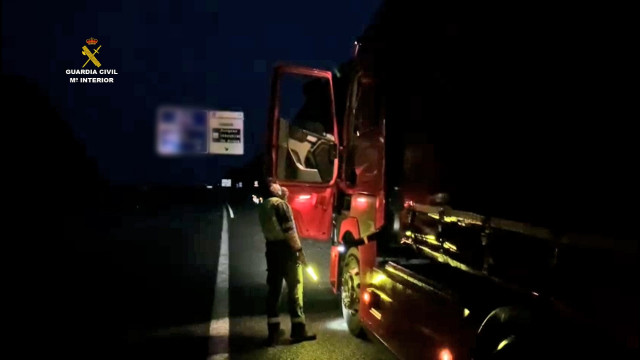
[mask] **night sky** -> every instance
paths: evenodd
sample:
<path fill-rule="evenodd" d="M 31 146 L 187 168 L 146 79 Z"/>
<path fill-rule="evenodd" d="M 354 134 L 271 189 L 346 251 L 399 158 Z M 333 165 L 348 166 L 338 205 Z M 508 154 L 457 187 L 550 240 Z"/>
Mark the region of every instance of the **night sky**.
<path fill-rule="evenodd" d="M 76 137 L 85 144 L 88 155 L 95 160 L 102 175 L 113 184 L 167 183 L 178 184 L 210 183 L 217 180 L 229 166 L 240 166 L 253 158 L 262 148 L 266 126 L 270 72 L 276 61 L 290 62 L 327 69 L 335 68 L 350 56 L 353 42 L 369 21 L 381 0 L 366 0 L 309 2 L 292 0 L 280 1 L 166 1 L 82 1 L 73 0 L 62 2 L 2 1 L 2 73 L 24 77 L 35 82 L 46 93 L 62 118 L 69 123 Z M 164 160 L 155 154 L 154 124 L 156 107 L 164 104 L 191 105 L 206 108 L 226 110 L 241 110 L 245 112 L 245 156 L 204 156 Z M 98 57 L 104 68 L 118 71 L 113 84 L 70 84 L 66 69 L 81 69 L 86 58 L 80 51 L 89 37 L 97 38 L 101 47 Z"/>

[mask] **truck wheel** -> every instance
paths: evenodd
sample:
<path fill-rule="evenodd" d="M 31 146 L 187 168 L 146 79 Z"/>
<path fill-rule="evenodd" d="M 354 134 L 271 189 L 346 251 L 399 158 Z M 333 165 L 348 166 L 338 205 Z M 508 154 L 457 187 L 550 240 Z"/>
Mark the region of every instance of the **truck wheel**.
<path fill-rule="evenodd" d="M 342 267 L 341 297 L 343 317 L 351 334 L 358 337 L 364 337 L 364 331 L 359 317 L 360 289 L 360 281 L 359 254 L 357 248 L 353 247 L 346 254 Z"/>
<path fill-rule="evenodd" d="M 479 330 L 476 340 L 476 349 L 474 358 L 481 360 L 504 360 L 549 359 L 553 352 L 541 352 L 541 349 L 545 347 L 546 342 L 542 339 L 533 340 L 532 336 L 535 332 L 533 328 L 535 325 L 533 321 L 533 313 L 528 309 L 511 306 L 496 309 L 486 318 Z M 523 332 L 523 329 L 529 330 Z"/>

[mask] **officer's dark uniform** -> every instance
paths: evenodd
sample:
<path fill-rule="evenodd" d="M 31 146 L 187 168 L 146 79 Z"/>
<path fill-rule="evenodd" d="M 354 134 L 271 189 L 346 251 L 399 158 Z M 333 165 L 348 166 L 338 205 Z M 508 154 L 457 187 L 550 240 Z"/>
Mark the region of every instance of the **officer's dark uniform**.
<path fill-rule="evenodd" d="M 307 334 L 303 309 L 303 280 L 302 267 L 299 263 L 297 249 L 301 249 L 290 207 L 285 200 L 272 196 L 267 199 L 260 205 L 259 214 L 259 219 L 266 241 L 267 279 L 268 290 L 267 301 L 267 314 L 268 318 L 269 342 L 274 343 L 280 334 L 280 324 L 278 307 L 283 280 L 287 282 L 288 293 L 288 306 L 291 319 L 291 338 L 295 341 L 314 340 L 316 335 Z"/>

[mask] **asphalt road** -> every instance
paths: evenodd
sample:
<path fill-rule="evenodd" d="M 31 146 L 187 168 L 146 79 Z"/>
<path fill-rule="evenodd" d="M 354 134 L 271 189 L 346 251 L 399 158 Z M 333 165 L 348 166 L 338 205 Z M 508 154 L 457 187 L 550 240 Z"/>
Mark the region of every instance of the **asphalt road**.
<path fill-rule="evenodd" d="M 258 224 L 256 207 L 246 195 L 240 201 L 222 202 L 214 192 L 194 193 L 188 202 L 180 191 L 171 198 L 167 195 L 140 197 L 124 194 L 126 201 L 111 210 L 81 207 L 71 216 L 65 216 L 53 206 L 36 212 L 24 212 L 24 226 L 14 226 L 24 238 L 16 238 L 9 242 L 22 245 L 17 251 L 5 251 L 5 259 L 14 262 L 5 275 L 17 285 L 15 290 L 6 290 L 4 300 L 19 300 L 4 307 L 18 321 L 4 326 L 11 335 L 24 335 L 24 342 L 9 341 L 23 357 L 51 356 L 69 359 L 197 359 L 201 360 L 246 359 L 393 359 L 392 355 L 378 343 L 354 338 L 348 332 L 342 320 L 339 302 L 328 287 L 329 243 L 303 241 L 308 261 L 314 266 L 320 278 L 317 284 L 305 277 L 305 309 L 309 325 L 318 335 L 318 341 L 267 348 L 260 345 L 267 334 L 264 308 L 266 293 L 265 245 Z M 290 328 L 285 303 L 281 303 L 281 320 L 287 333 Z M 624 312 L 631 308 L 620 306 Z"/>
<path fill-rule="evenodd" d="M 266 275 L 265 246 L 258 224 L 256 206 L 247 199 L 228 205 L 224 203 L 210 207 L 202 206 L 196 207 L 182 206 L 156 211 L 141 210 L 113 218 L 108 232 L 103 235 L 110 245 L 102 264 L 109 263 L 109 272 L 102 275 L 112 280 L 100 291 L 104 297 L 100 303 L 105 307 L 103 324 L 124 337 L 109 336 L 109 342 L 94 341 L 94 346 L 120 358 L 152 359 L 393 359 L 391 355 L 380 343 L 351 337 L 343 323 L 338 299 L 331 291 L 328 284 L 329 243 L 303 240 L 308 261 L 315 267 L 319 277 L 317 284 L 305 277 L 305 311 L 310 328 L 318 334 L 318 341 L 292 345 L 286 344 L 267 349 L 260 344 L 267 335 L 264 302 L 266 295 Z M 288 335 L 290 326 L 284 300 L 281 305 L 281 322 Z"/>

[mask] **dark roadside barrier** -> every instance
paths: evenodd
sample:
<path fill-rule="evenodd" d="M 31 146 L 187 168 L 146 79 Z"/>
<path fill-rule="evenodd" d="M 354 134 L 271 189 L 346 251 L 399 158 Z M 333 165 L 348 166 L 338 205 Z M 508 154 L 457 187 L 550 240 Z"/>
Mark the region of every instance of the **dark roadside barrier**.
<path fill-rule="evenodd" d="M 162 211 L 167 211 L 179 207 L 188 206 L 205 208 L 217 205 L 225 201 L 225 197 L 222 192 L 215 188 L 210 189 L 205 186 L 141 186 L 137 187 L 115 187 L 110 189 L 109 194 L 109 199 L 105 208 L 109 212 L 118 214 L 135 213 L 153 214 Z"/>

